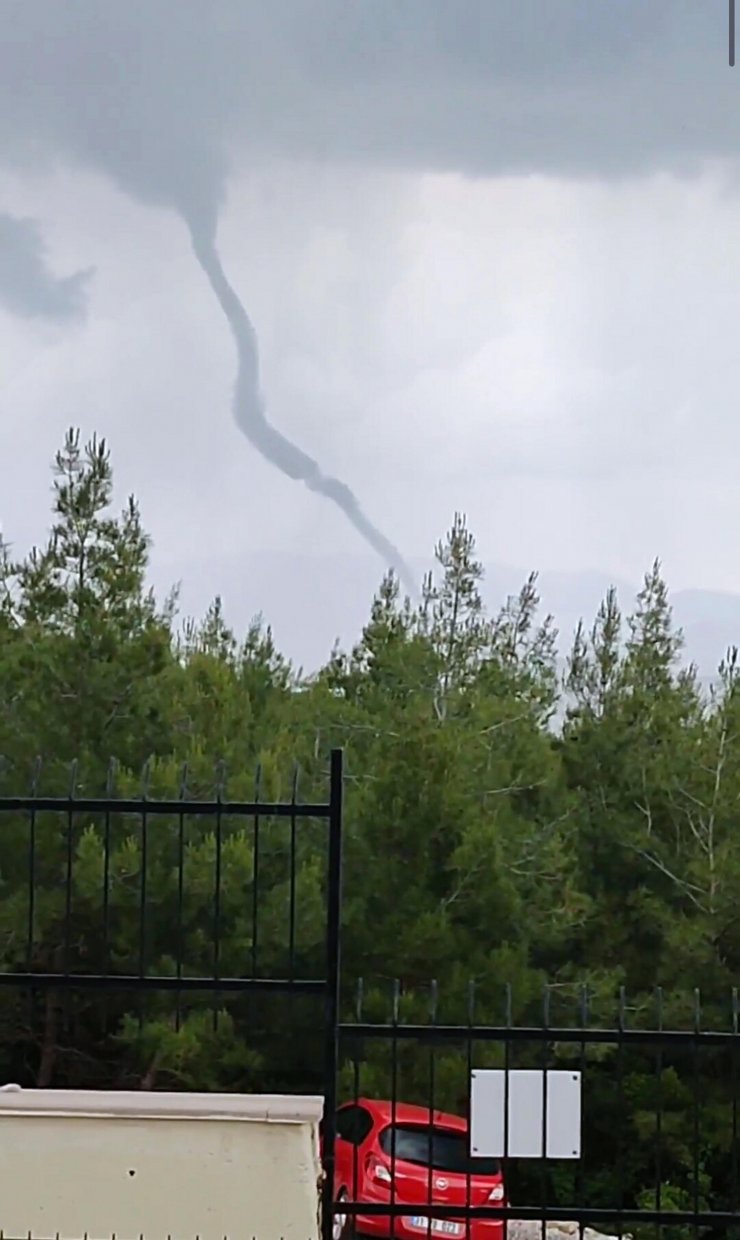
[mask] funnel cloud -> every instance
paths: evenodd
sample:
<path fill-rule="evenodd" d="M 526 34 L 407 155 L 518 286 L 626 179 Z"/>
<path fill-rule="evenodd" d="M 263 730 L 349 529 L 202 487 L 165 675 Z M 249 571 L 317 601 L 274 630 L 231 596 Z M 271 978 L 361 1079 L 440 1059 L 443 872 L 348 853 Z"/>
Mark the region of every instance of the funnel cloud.
<path fill-rule="evenodd" d="M 398 551 L 367 518 L 350 488 L 337 479 L 324 475 L 316 461 L 288 439 L 267 420 L 259 385 L 259 369 L 258 346 L 255 330 L 241 301 L 226 277 L 214 241 L 208 232 L 191 221 L 190 228 L 193 250 L 229 323 L 236 344 L 238 359 L 238 372 L 234 396 L 234 413 L 237 424 L 251 444 L 269 461 L 290 478 L 303 481 L 309 489 L 333 501 L 344 513 L 353 526 L 396 574 L 409 594 L 415 594 L 414 578 Z"/>

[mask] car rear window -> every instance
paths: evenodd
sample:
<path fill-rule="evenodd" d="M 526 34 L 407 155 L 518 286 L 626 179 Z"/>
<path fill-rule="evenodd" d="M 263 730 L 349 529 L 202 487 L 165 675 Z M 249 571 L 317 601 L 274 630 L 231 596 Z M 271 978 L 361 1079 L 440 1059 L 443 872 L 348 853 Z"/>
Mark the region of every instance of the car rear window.
<path fill-rule="evenodd" d="M 472 1157 L 469 1153 L 467 1135 L 442 1128 L 408 1125 L 387 1126 L 381 1133 L 379 1139 L 381 1148 L 388 1157 L 446 1172 L 476 1175 L 495 1176 L 500 1173 L 500 1163 L 497 1159 Z"/>

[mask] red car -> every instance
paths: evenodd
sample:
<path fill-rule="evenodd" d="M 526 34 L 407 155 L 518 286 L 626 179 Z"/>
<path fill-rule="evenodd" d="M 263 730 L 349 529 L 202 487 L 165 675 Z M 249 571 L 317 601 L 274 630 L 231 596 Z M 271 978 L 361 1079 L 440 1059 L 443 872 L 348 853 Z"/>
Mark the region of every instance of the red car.
<path fill-rule="evenodd" d="M 338 1205 L 343 1201 L 418 1207 L 418 1214 L 403 1216 L 380 1213 L 352 1216 L 338 1210 L 334 1219 L 334 1240 L 342 1240 L 354 1232 L 371 1237 L 397 1237 L 401 1240 L 435 1236 L 459 1237 L 465 1240 L 502 1240 L 504 1221 L 495 1219 L 433 1218 L 431 1206 L 505 1206 L 505 1190 L 501 1168 L 497 1160 L 470 1156 L 467 1121 L 454 1115 L 406 1104 L 362 1099 L 338 1108 L 334 1197 Z"/>

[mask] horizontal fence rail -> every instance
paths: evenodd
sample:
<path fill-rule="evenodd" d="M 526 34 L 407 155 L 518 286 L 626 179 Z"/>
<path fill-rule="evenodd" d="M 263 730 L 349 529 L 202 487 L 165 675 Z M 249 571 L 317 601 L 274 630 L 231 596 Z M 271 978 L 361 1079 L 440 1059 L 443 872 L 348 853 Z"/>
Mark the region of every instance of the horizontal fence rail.
<path fill-rule="evenodd" d="M 739 1115 L 740 1009 L 737 990 L 728 994 L 724 1007 L 703 1009 L 699 991 L 682 997 L 660 991 L 631 1005 L 623 991 L 611 1001 L 584 988 L 546 986 L 541 1001 L 525 1001 L 515 1009 L 512 989 L 502 985 L 499 995 L 480 996 L 474 986 L 442 1003 L 436 984 L 375 986 L 359 983 L 353 1020 L 343 1019 L 338 1026 L 340 1071 L 333 1201 L 334 1234 L 412 1237 L 450 1236 L 474 1240 L 535 1240 L 591 1230 L 612 1235 L 684 1240 L 699 1236 L 740 1238 Z"/>
<path fill-rule="evenodd" d="M 25 812 L 30 815 L 42 812 L 68 814 L 101 814 L 112 813 L 152 817 L 185 813 L 190 817 L 198 816 L 215 817 L 237 816 L 252 818 L 287 818 L 328 817 L 328 803 L 274 803 L 254 801 L 236 801 L 215 799 L 195 800 L 177 798 L 167 799 L 96 797 L 46 797 L 30 796 L 0 797 L 0 812 Z"/>

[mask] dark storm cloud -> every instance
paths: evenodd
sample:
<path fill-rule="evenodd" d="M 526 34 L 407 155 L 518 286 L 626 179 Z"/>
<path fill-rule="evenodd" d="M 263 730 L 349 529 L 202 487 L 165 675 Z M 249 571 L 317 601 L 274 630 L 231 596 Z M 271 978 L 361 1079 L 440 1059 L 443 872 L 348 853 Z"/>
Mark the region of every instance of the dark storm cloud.
<path fill-rule="evenodd" d="M 725 0 L 395 0 L 128 0 L 127 4 L 102 5 L 96 0 L 5 0 L 0 41 L 0 159 L 73 158 L 109 172 L 122 186 L 153 202 L 203 195 L 202 210 L 213 210 L 214 186 L 222 186 L 227 154 L 241 149 L 246 158 L 291 153 L 337 159 L 398 161 L 412 166 L 480 173 L 527 170 L 610 175 L 657 165 L 682 167 L 712 155 L 735 154 L 740 81 L 727 67 Z"/>
<path fill-rule="evenodd" d="M 528 171 L 607 176 L 658 167 L 693 168 L 705 157 L 736 154 L 740 81 L 727 67 L 725 0 L 406 0 L 165 0 L 130 0 L 116 5 L 84 0 L 4 0 L 0 48 L 0 166 L 75 163 L 107 173 L 122 189 L 147 202 L 175 208 L 213 233 L 231 158 L 246 164 L 280 155 L 382 162 L 476 174 Z"/>
<path fill-rule="evenodd" d="M 4 0 L 0 48 L 0 166 L 72 162 L 107 173 L 122 189 L 145 201 L 177 209 L 213 233 L 231 159 L 245 166 L 280 155 L 385 163 L 476 175 L 531 171 L 606 177 L 658 167 L 692 170 L 707 157 L 736 154 L 740 77 L 727 68 L 725 0 L 222 0 L 129 0 L 115 5 L 86 0 Z"/>
<path fill-rule="evenodd" d="M 79 272 L 63 278 L 57 278 L 48 270 L 44 244 L 39 228 L 33 220 L 15 218 L 0 211 L 0 306 L 21 317 L 69 320 L 80 318 L 84 315 L 86 303 L 86 288 L 91 272 Z"/>

